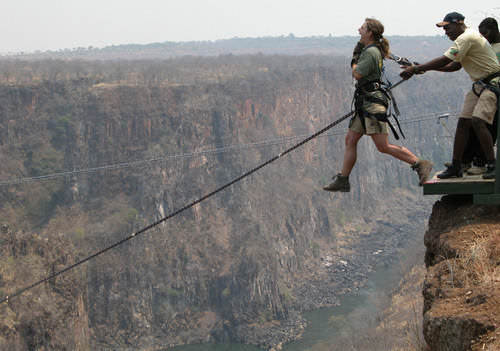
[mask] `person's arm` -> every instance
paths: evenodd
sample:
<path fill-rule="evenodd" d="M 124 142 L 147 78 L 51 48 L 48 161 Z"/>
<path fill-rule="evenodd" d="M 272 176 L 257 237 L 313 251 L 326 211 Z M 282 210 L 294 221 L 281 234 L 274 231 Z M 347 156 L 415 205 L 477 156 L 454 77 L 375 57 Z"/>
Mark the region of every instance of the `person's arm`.
<path fill-rule="evenodd" d="M 351 63 L 351 69 L 353 65 L 358 63 L 359 58 L 365 46 L 361 41 L 358 41 L 353 51 L 353 53 Z"/>
<path fill-rule="evenodd" d="M 357 80 L 361 79 L 362 77 L 362 75 L 356 71 L 357 64 L 353 64 L 352 67 L 352 76 Z"/>
<path fill-rule="evenodd" d="M 376 59 L 370 52 L 365 50 L 361 54 L 357 62 L 352 65 L 352 75 L 356 80 L 360 80 L 360 79 L 369 75 L 377 66 Z"/>
<path fill-rule="evenodd" d="M 408 67 L 404 67 L 405 69 L 399 75 L 404 79 L 408 79 L 414 74 L 423 73 L 430 70 L 433 70 L 446 72 L 455 71 L 461 68 L 461 67 L 460 63 L 456 63 L 460 66 L 457 68 L 454 61 L 443 55 L 443 56 L 434 59 L 426 63 L 418 65 L 413 65 Z"/>
<path fill-rule="evenodd" d="M 356 45 L 353 51 L 353 56 L 351 62 L 352 76 L 357 80 L 361 79 L 361 75 L 357 72 L 355 70 L 362 52 L 365 47 L 365 45 L 359 41 Z"/>
<path fill-rule="evenodd" d="M 445 72 L 452 72 L 460 70 L 462 67 L 462 65 L 458 62 L 453 61 L 451 62 L 445 66 L 436 70 L 436 71 Z"/>

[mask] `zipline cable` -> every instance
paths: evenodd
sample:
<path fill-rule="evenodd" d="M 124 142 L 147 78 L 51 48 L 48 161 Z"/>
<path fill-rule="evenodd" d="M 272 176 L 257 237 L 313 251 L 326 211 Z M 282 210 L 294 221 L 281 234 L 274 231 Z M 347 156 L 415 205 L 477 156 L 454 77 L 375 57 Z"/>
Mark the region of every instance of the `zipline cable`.
<path fill-rule="evenodd" d="M 356 111 L 351 111 L 317 132 L 275 156 L 220 187 L 164 217 L 137 231 L 107 247 L 99 251 L 40 280 L 32 284 L 17 290 L 12 294 L 0 299 L 0 304 L 7 302 L 13 298 L 17 297 L 25 292 L 34 288 L 42 284 L 91 260 L 96 257 L 101 255 L 108 251 L 121 245 L 155 227 L 173 217 L 189 209 L 229 187 L 247 177 L 277 160 L 283 156 L 293 151 L 332 128 L 353 115 Z M 403 79 L 388 88 L 392 89 L 406 80 Z"/>
<path fill-rule="evenodd" d="M 238 151 L 258 147 L 274 146 L 286 144 L 298 139 L 306 137 L 305 133 L 300 135 L 288 136 L 280 138 L 276 138 L 244 144 L 233 145 L 229 145 L 216 148 L 179 154 L 161 156 L 149 159 L 124 162 L 89 168 L 83 168 L 70 171 L 65 171 L 38 176 L 21 178 L 4 181 L 0 181 L 0 187 L 5 186 L 10 186 L 39 181 L 48 180 L 75 175 L 93 173 L 101 171 L 122 169 L 156 162 L 160 162 L 172 159 L 180 159 L 196 157 L 204 155 L 211 155 L 234 151 Z M 400 125 L 430 120 L 434 120 L 438 113 L 416 116 L 420 118 L 400 119 Z M 345 133 L 345 130 L 322 135 L 321 137 L 326 137 L 333 136 Z"/>

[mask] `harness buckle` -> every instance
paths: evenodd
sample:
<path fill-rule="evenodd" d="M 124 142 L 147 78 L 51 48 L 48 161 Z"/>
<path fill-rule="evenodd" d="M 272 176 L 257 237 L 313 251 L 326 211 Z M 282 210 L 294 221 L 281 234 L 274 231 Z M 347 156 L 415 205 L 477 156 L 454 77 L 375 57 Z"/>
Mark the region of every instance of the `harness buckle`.
<path fill-rule="evenodd" d="M 474 94 L 478 97 L 480 96 L 487 87 L 487 85 L 481 80 L 477 81 L 472 84 L 472 90 Z M 479 88 L 479 93 L 476 88 Z"/>

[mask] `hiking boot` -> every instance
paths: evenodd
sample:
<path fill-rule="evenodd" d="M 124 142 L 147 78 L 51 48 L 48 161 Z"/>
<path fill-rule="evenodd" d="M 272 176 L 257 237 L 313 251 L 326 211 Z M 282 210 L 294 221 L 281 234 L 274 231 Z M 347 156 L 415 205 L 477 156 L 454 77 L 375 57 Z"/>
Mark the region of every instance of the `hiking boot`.
<path fill-rule="evenodd" d="M 433 163 L 427 160 L 425 160 L 419 159 L 416 163 L 411 166 L 411 168 L 417 172 L 419 179 L 419 186 L 422 186 L 428 179 L 433 166 Z"/>
<path fill-rule="evenodd" d="M 348 176 L 342 176 L 340 173 L 333 177 L 334 182 L 333 182 L 327 186 L 323 187 L 323 190 L 327 191 L 336 192 L 349 192 L 350 190 L 350 186 L 348 178 Z"/>
<path fill-rule="evenodd" d="M 482 176 L 483 179 L 495 179 L 495 164 L 493 163 L 491 164 L 487 164 L 486 166 L 486 170 L 484 174 Z"/>
<path fill-rule="evenodd" d="M 437 175 L 438 178 L 443 179 L 453 178 L 458 177 L 462 177 L 463 173 L 462 168 L 460 164 L 452 164 L 451 166 L 447 167 L 447 169 L 441 173 Z"/>

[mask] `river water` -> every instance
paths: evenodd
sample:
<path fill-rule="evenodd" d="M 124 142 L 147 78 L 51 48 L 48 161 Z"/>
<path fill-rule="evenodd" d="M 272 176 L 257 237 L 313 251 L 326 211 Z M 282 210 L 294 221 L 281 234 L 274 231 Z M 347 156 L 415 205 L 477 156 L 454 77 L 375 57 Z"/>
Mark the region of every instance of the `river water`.
<path fill-rule="evenodd" d="M 400 278 L 399 265 L 394 262 L 390 265 L 381 264 L 368 277 L 366 285 L 357 293 L 344 296 L 340 298 L 340 305 L 335 307 L 318 309 L 307 313 L 304 316 L 309 322 L 301 339 L 283 346 L 283 351 L 306 351 L 325 350 L 325 345 L 336 345 L 342 336 L 355 334 L 357 330 L 361 330 L 379 311 L 376 303 L 378 295 L 388 295 Z M 169 349 L 169 351 L 263 351 L 255 346 L 236 344 L 204 344 L 202 345 L 195 345 L 181 346 Z"/>

